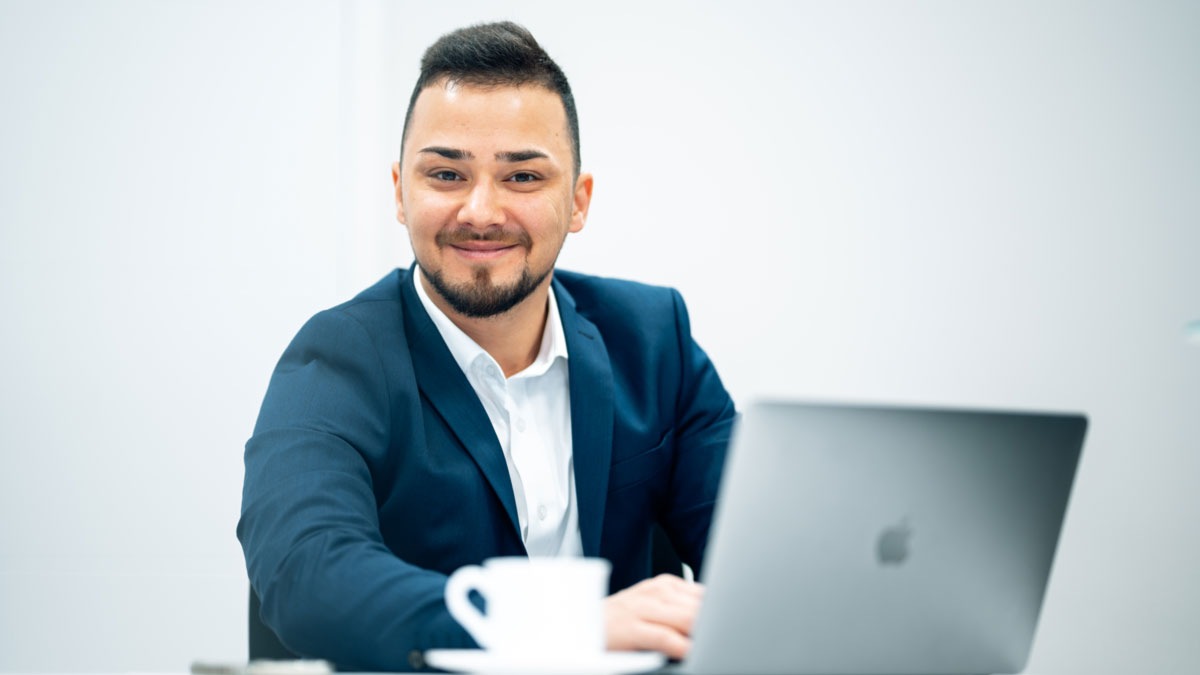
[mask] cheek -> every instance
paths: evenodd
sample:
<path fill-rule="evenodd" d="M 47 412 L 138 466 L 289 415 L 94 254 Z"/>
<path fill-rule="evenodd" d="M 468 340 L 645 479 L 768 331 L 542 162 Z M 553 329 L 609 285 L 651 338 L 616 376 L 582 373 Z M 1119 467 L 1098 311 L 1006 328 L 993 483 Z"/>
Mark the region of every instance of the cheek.
<path fill-rule="evenodd" d="M 543 229 L 558 231 L 565 230 L 568 225 L 572 211 L 571 202 L 549 194 L 538 194 L 536 207 L 542 221 L 541 225 Z"/>
<path fill-rule="evenodd" d="M 448 200 L 435 195 L 413 195 L 404 201 L 407 224 L 410 230 L 419 230 L 439 227 L 449 217 L 453 215 L 455 206 Z"/>

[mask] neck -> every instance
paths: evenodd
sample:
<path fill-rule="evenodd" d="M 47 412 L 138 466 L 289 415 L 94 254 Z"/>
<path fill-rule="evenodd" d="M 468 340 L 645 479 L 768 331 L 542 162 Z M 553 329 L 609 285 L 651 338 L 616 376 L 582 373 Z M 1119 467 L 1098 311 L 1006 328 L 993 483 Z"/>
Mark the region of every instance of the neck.
<path fill-rule="evenodd" d="M 504 372 L 505 377 L 509 377 L 527 368 L 536 358 L 540 348 L 548 313 L 550 276 L 522 301 L 504 313 L 488 317 L 468 317 L 456 311 L 428 282 L 422 273 L 419 280 L 432 301 L 455 325 L 493 357 Z"/>

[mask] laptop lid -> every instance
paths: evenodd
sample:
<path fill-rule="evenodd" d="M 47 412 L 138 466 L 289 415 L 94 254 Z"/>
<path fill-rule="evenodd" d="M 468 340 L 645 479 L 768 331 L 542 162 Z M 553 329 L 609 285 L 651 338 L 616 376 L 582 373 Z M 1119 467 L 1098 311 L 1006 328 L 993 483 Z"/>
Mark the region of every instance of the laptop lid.
<path fill-rule="evenodd" d="M 722 482 L 704 572 L 706 596 L 693 631 L 693 647 L 681 670 L 696 673 L 790 674 L 1019 673 L 1027 660 L 1086 428 L 1086 418 L 1074 415 L 769 402 L 751 406 L 738 422 Z"/>

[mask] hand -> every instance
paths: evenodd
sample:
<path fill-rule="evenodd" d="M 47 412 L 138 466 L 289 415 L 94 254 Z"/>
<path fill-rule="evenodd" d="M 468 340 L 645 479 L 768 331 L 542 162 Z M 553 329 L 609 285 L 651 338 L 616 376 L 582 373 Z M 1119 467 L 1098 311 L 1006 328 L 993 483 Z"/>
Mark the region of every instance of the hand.
<path fill-rule="evenodd" d="M 606 598 L 604 608 L 608 651 L 648 650 L 659 651 L 674 659 L 682 659 L 691 647 L 690 633 L 703 596 L 704 586 L 667 574 L 663 574 L 643 581 Z"/>

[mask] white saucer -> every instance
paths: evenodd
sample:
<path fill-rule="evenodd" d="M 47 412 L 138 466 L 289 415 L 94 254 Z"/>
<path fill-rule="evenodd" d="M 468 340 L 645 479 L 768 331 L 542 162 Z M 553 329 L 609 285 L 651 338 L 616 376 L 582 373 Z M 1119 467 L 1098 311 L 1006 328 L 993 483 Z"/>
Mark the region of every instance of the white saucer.
<path fill-rule="evenodd" d="M 476 649 L 438 649 L 425 651 L 424 658 L 429 665 L 446 670 L 491 675 L 619 675 L 649 671 L 660 667 L 665 661 L 665 655 L 655 652 L 604 652 L 603 654 L 574 659 L 553 654 L 513 655 L 502 654 Z"/>

